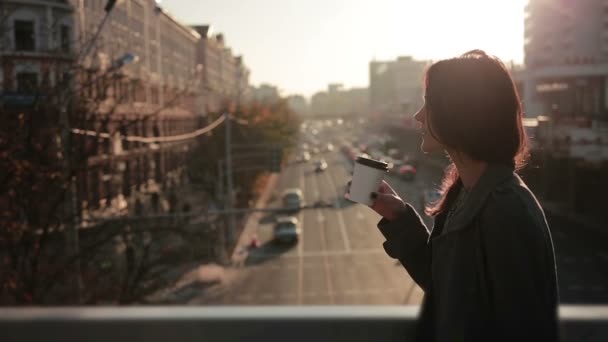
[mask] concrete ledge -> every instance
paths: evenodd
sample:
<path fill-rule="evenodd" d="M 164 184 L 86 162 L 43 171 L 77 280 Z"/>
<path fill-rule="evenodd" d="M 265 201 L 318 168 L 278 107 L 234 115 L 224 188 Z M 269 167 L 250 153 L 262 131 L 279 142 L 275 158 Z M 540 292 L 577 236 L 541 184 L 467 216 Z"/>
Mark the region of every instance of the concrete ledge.
<path fill-rule="evenodd" d="M 127 342 L 142 341 L 150 342 L 161 341 L 282 341 L 286 340 L 293 341 L 411 341 L 418 312 L 418 306 L 308 306 L 304 307 L 282 306 L 234 307 L 136 307 L 114 308 L 12 308 L 0 309 L 0 327 L 4 341 L 82 341 Z M 560 313 L 563 341 L 608 341 L 608 306 L 561 306 Z"/>

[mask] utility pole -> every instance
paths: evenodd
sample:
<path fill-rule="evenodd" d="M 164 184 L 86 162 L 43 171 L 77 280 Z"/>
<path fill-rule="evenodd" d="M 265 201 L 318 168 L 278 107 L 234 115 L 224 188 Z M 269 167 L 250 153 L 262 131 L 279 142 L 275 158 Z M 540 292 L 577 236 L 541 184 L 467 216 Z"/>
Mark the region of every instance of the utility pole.
<path fill-rule="evenodd" d="M 75 175 L 73 175 L 72 162 L 71 137 L 70 127 L 67 109 L 64 102 L 66 95 L 62 92 L 61 100 L 60 118 L 62 129 L 62 140 L 64 164 L 64 170 L 66 185 L 67 187 L 65 191 L 67 199 L 65 202 L 65 208 L 64 212 L 67 219 L 64 223 L 65 225 L 66 249 L 69 259 L 76 256 L 80 253 L 78 231 L 79 225 L 77 195 L 75 179 Z M 71 271 L 72 290 L 74 291 L 76 304 L 82 303 L 82 283 L 80 265 L 80 260 L 78 256 Z"/>
<path fill-rule="evenodd" d="M 227 210 L 234 210 L 233 197 L 234 190 L 233 187 L 233 172 L 232 167 L 231 144 L 231 120 L 230 115 L 227 111 L 224 115 L 225 119 L 225 141 L 226 167 L 225 172 L 227 188 L 226 201 L 227 206 Z M 228 242 L 232 243 L 236 234 L 236 227 L 234 214 L 228 214 Z"/>

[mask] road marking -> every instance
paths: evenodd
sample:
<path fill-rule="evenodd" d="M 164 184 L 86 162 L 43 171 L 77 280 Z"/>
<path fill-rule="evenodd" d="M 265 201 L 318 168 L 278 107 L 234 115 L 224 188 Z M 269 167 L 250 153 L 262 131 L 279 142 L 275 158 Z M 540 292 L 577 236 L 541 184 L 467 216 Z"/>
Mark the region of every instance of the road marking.
<path fill-rule="evenodd" d="M 303 212 L 299 212 L 300 226 L 302 229 L 302 233 L 298 242 L 298 250 L 297 254 L 298 260 L 298 277 L 297 302 L 299 305 L 303 304 L 303 299 L 302 292 L 303 294 L 304 273 L 303 269 L 304 237 L 303 235 L 307 233 L 304 229 L 304 217 Z M 302 172 L 302 167 L 298 168 L 300 188 L 303 192 L 304 188 L 304 178 Z"/>
<path fill-rule="evenodd" d="M 313 251 L 305 252 L 301 255 L 290 254 L 272 253 L 263 253 L 265 252 L 256 253 L 256 256 L 263 257 L 280 257 L 285 259 L 294 258 L 307 258 L 312 257 L 335 256 L 356 256 L 371 255 L 386 256 L 384 249 L 373 248 L 375 249 L 354 249 L 350 251 L 341 250 L 323 251 Z"/>
<path fill-rule="evenodd" d="M 343 216 L 343 210 L 336 209 L 335 212 L 337 212 L 338 218 L 338 222 L 342 238 L 344 243 L 344 247 L 346 251 L 350 251 L 351 247 L 346 228 Z M 340 205 L 340 197 L 337 191 L 336 185 L 331 176 L 326 174 L 326 176 L 330 182 L 330 186 L 333 190 L 336 197 L 336 202 L 335 204 L 337 209 Z"/>
<path fill-rule="evenodd" d="M 331 276 L 329 264 L 326 254 L 323 258 L 323 263 L 325 271 L 327 291 L 331 294 L 333 291 L 333 285 L 331 281 Z M 320 222 L 319 229 L 322 250 L 327 250 L 327 242 L 325 238 L 325 232 L 327 228 L 324 223 Z M 316 178 L 313 178 L 315 187 L 317 190 L 317 194 L 319 191 L 319 184 Z M 334 304 L 335 300 L 333 295 L 329 295 L 329 304 Z"/>

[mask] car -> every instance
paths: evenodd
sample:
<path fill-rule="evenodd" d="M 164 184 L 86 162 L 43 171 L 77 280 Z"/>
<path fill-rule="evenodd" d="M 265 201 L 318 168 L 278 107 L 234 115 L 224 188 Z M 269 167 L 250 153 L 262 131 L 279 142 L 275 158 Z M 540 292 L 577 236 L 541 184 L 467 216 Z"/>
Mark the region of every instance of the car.
<path fill-rule="evenodd" d="M 399 167 L 398 172 L 399 176 L 404 180 L 409 181 L 415 180 L 414 179 L 416 175 L 416 169 L 413 165 L 407 164 L 406 164 Z"/>
<path fill-rule="evenodd" d="M 285 190 L 282 195 L 282 199 L 283 209 L 284 212 L 293 213 L 297 213 L 303 205 L 303 193 L 301 189 L 297 188 L 291 188 Z"/>
<path fill-rule="evenodd" d="M 310 160 L 311 158 L 310 153 L 305 151 L 300 155 L 299 160 L 301 162 L 306 162 Z"/>
<path fill-rule="evenodd" d="M 317 200 L 313 205 L 314 208 L 331 208 L 335 206 L 329 202 L 325 200 Z"/>
<path fill-rule="evenodd" d="M 314 147 L 312 150 L 312 154 L 318 154 L 320 153 L 320 149 L 318 147 Z"/>
<path fill-rule="evenodd" d="M 328 143 L 325 150 L 328 152 L 330 152 L 334 150 L 334 148 L 333 144 L 329 143 Z"/>
<path fill-rule="evenodd" d="M 327 162 L 323 159 L 319 160 L 315 163 L 315 171 L 317 172 L 321 172 L 326 170 L 328 166 Z"/>
<path fill-rule="evenodd" d="M 292 216 L 286 216 L 284 217 L 280 217 L 276 219 L 276 223 L 274 227 L 274 241 L 281 243 L 295 243 L 299 240 L 301 233 L 301 229 L 299 226 L 299 222 L 297 218 Z"/>

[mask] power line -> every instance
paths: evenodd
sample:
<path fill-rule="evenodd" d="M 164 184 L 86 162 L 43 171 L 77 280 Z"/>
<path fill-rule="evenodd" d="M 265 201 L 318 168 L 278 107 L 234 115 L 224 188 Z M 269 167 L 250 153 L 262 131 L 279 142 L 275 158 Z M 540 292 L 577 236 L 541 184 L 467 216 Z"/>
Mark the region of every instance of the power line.
<path fill-rule="evenodd" d="M 123 136 L 120 138 L 133 142 L 139 142 L 151 144 L 153 143 L 168 142 L 172 142 L 191 139 L 211 131 L 225 121 L 225 116 L 221 116 L 212 123 L 205 127 L 192 132 L 178 135 L 158 137 L 127 136 Z M 113 136 L 109 133 L 102 133 L 95 131 L 79 129 L 72 129 L 71 132 L 75 134 L 86 135 L 106 139 L 111 139 Z"/>

